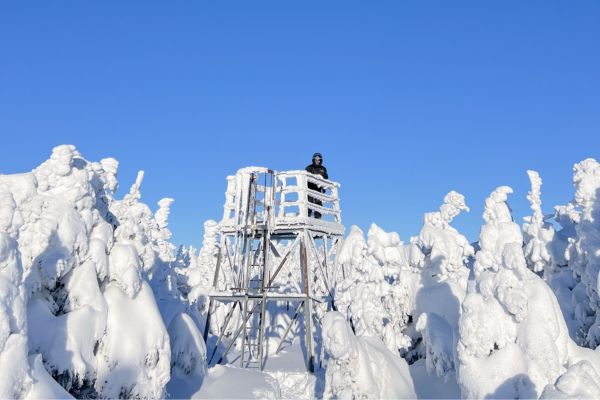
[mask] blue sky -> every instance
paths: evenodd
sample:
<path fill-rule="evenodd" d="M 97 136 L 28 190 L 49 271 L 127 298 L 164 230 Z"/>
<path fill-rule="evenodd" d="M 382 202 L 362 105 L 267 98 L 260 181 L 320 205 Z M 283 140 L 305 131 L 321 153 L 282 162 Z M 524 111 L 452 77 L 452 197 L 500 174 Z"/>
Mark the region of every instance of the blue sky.
<path fill-rule="evenodd" d="M 139 168 L 147 171 L 141 194 L 154 209 L 160 197 L 175 197 L 170 221 L 175 243 L 201 244 L 203 220 L 221 217 L 226 176 L 247 165 L 263 165 L 279 170 L 304 168 L 314 151 L 322 152 L 331 177 L 341 183 L 343 223 L 367 228 L 372 221 L 406 239 L 419 232 L 423 213 L 437 209 L 444 195 L 452 188 L 464 194 L 472 212 L 459 216 L 453 224 L 471 240 L 477 240 L 484 198 L 498 185 L 511 185 L 516 193 L 509 199 L 518 223 L 528 214 L 526 169 L 537 169 L 544 180 L 543 199 L 545 211 L 572 198 L 571 168 L 580 159 L 600 156 L 600 2 L 507 1 L 271 2 L 248 1 L 110 2 L 2 2 L 0 10 L 0 173 L 27 172 L 47 158 L 55 144 L 74 143 L 88 160 L 98 160 L 110 156 L 119 159 L 121 194 L 131 185 Z"/>

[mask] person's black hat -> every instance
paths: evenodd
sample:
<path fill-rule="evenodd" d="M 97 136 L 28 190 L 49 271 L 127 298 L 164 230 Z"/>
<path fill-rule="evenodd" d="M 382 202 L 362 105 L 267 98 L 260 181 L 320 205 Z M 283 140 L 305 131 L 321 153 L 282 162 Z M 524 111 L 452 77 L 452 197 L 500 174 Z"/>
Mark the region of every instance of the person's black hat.
<path fill-rule="evenodd" d="M 323 158 L 321 154 L 322 153 L 317 152 L 315 153 L 314 153 L 312 157 L 313 159 L 317 158 L 321 158 L 321 159 Z"/>

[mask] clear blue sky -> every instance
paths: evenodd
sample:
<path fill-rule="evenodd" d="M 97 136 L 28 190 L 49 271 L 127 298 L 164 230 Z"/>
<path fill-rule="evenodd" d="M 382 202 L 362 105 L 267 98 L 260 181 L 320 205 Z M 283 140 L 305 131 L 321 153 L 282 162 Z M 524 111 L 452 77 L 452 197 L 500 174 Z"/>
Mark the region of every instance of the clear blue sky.
<path fill-rule="evenodd" d="M 257 1 L 98 2 L 68 1 L 16 2 L 0 4 L 0 173 L 29 171 L 49 156 L 52 146 L 71 142 L 91 161 L 111 156 L 120 160 L 120 193 L 128 189 L 138 169 L 146 170 L 142 199 L 154 208 L 161 197 L 175 197 L 170 221 L 175 243 L 201 244 L 203 220 L 221 217 L 226 176 L 246 165 L 263 165 L 279 170 L 304 168 L 315 150 L 323 153 L 331 178 L 340 181 L 344 224 L 366 228 L 373 222 L 400 233 L 402 240 L 419 233 L 423 213 L 437 209 L 445 193 L 453 189 L 464 194 L 472 212 L 457 218 L 454 225 L 472 240 L 477 240 L 484 198 L 498 185 L 510 185 L 516 190 L 510 201 L 518 223 L 528 214 L 526 169 L 536 169 L 542 174 L 544 210 L 572 199 L 571 165 L 586 157 L 600 158 L 600 1 L 413 1 L 409 2 Z"/>

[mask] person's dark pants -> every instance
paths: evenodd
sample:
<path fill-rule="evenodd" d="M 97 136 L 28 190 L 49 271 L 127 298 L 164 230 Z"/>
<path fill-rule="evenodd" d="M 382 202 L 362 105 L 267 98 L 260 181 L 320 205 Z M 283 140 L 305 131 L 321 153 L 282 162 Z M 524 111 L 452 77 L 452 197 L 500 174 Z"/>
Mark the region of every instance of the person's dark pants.
<path fill-rule="evenodd" d="M 321 219 L 322 214 L 319 212 L 310 208 L 308 208 L 308 215 L 310 218 L 314 212 L 314 218 L 319 219 Z M 308 201 L 311 203 L 316 204 L 322 206 L 322 204 L 323 204 L 321 200 L 308 196 Z"/>

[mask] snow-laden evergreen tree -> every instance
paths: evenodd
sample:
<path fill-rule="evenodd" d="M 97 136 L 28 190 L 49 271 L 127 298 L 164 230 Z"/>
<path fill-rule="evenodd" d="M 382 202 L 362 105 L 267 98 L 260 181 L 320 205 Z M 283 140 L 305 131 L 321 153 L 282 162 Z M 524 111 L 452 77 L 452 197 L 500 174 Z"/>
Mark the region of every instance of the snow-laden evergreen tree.
<path fill-rule="evenodd" d="M 414 316 L 417 321 L 416 329 L 422 336 L 427 369 L 429 373 L 443 378 L 447 381 L 456 379 L 456 349 L 458 333 L 458 325 L 462 302 L 466 294 L 469 271 L 467 264 L 474 251 L 466 238 L 449 224 L 463 210 L 469 211 L 461 194 L 453 191 L 445 195 L 444 202 L 439 211 L 425 214 L 424 225 L 419 236 L 419 242 L 425 257 L 420 291 L 416 294 Z"/>
<path fill-rule="evenodd" d="M 337 287 L 336 302 L 337 307 L 350 321 L 357 336 L 379 337 L 390 350 L 405 357 L 411 363 L 429 354 L 428 367 L 430 372 L 453 380 L 455 351 L 451 340 L 442 346 L 440 335 L 453 337 L 453 332 L 457 331 L 461 302 L 466 292 L 469 271 L 466 265 L 474 250 L 465 237 L 456 231 L 449 223 L 463 210 L 467 210 L 463 196 L 453 191 L 446 195 L 439 211 L 426 214 L 423 227 L 418 237 L 412 238 L 409 244 L 403 244 L 396 233 L 387 233 L 375 225 L 371 226 L 366 241 L 359 227 L 352 227 L 337 260 L 345 277 Z M 422 314 L 420 323 L 414 324 Z"/>
<path fill-rule="evenodd" d="M 0 175 L 0 372 L 0 398 L 22 398 L 30 391 L 33 383 L 28 359 L 27 324 L 25 301 L 26 296 L 22 282 L 23 269 L 17 244 L 18 231 L 15 223 L 23 218 L 17 210 L 15 199 L 7 187 L 8 181 Z"/>
<path fill-rule="evenodd" d="M 343 279 L 336 287 L 335 302 L 337 307 L 349 320 L 357 336 L 368 336 L 377 337 L 384 341 L 388 348 L 395 353 L 407 351 L 411 345 L 411 338 L 403 333 L 409 321 L 413 307 L 414 290 L 416 290 L 423 255 L 415 244 L 404 245 L 396 233 L 387 233 L 373 223 L 365 240 L 363 232 L 357 227 L 353 226 L 343 245 L 337 260 Z"/>
<path fill-rule="evenodd" d="M 555 206 L 554 215 L 545 216 L 542 211 L 541 190 L 542 180 L 537 172 L 529 170 L 528 173 L 531 184 L 531 189 L 527 197 L 530 203 L 533 214 L 524 218 L 523 233 L 525 246 L 524 251 L 528 267 L 533 271 L 541 275 L 554 291 L 559 301 L 560 306 L 568 327 L 571 338 L 580 344 L 584 343 L 582 324 L 575 319 L 575 309 L 583 306 L 575 297 L 576 293 L 583 293 L 584 289 L 579 274 L 574 272 L 569 266 L 569 260 L 574 258 L 575 241 L 576 233 L 575 226 L 580 217 L 573 202 L 566 206 Z M 554 220 L 559 227 L 558 232 L 549 221 Z"/>
<path fill-rule="evenodd" d="M 583 342 L 587 347 L 596 348 L 600 343 L 600 298 L 598 285 L 599 281 L 600 261 L 600 254 L 598 250 L 600 243 L 600 164 L 593 159 L 586 159 L 574 166 L 575 201 L 580 211 L 579 220 L 575 226 L 576 236 L 574 243 L 574 251 L 570 254 L 569 265 L 573 272 L 582 281 L 573 290 L 576 303 L 575 308 L 575 319 L 579 322 L 583 336 Z"/>
<path fill-rule="evenodd" d="M 529 170 L 527 171 L 531 184 L 531 189 L 527 195 L 533 214 L 525 219 L 523 226 L 523 233 L 525 244 L 525 255 L 528 267 L 533 271 L 539 273 L 547 278 L 556 271 L 550 246 L 555 234 L 553 226 L 546 221 L 541 207 L 541 191 L 542 179 L 536 171 Z"/>
<path fill-rule="evenodd" d="M 181 328 L 187 321 L 181 312 L 169 313 L 166 301 L 179 296 L 169 267 L 174 255 L 167 224 L 171 199 L 161 199 L 156 215 L 139 200 L 143 173 L 139 174 L 129 193 L 121 200 L 114 199 L 118 162 L 112 159 L 91 162 L 84 159 L 72 145 L 56 146 L 49 160 L 28 174 L 0 175 L 0 224 L 0 270 L 2 277 L 12 285 L 4 284 L 2 318 L 8 323 L 0 331 L 0 363 L 8 362 L 11 366 L 0 380 L 0 392 L 5 397 L 68 397 L 67 391 L 77 397 L 162 397 L 166 395 L 165 386 L 171 377 L 171 368 L 181 364 L 181 354 L 171 355 L 171 348 L 180 349 L 179 342 L 187 336 L 199 337 L 194 323 Z M 203 374 L 203 341 L 192 347 L 186 346 L 186 355 L 192 354 L 197 375 Z M 174 329 L 171 322 L 177 317 Z"/>
<path fill-rule="evenodd" d="M 588 349 L 578 347 L 569 337 L 567 327 L 556 298 L 549 286 L 536 274 L 528 269 L 523 250 L 523 238 L 518 225 L 514 223 L 507 202 L 507 195 L 513 192 L 511 188 L 504 186 L 498 188 L 486 199 L 483 224 L 480 234 L 480 248 L 475 257 L 474 270 L 475 280 L 462 304 L 458 339 L 459 381 L 463 397 L 480 398 L 488 396 L 506 398 L 537 398 L 548 384 L 553 384 L 566 368 L 582 360 L 588 360 L 596 370 L 600 369 L 598 354 Z"/>
<path fill-rule="evenodd" d="M 556 293 L 569 328 L 570 336 L 579 344 L 595 349 L 600 343 L 600 298 L 598 294 L 598 272 L 600 268 L 600 256 L 596 255 L 600 240 L 600 225 L 598 217 L 600 213 L 600 201 L 597 194 L 600 189 L 600 165 L 594 159 L 586 159 L 574 165 L 573 183 L 576 191 L 574 200 L 563 206 L 556 206 L 553 220 L 560 227 L 556 230 L 547 222 L 543 221 L 540 196 L 541 179 L 535 172 L 529 171 L 532 187 L 529 197 L 534 212 L 533 216 L 527 218 L 524 227 L 527 260 L 531 268 L 536 271 L 544 271 L 543 276 Z"/>
<path fill-rule="evenodd" d="M 199 252 L 191 246 L 186 247 L 181 246 L 178 253 L 175 265 L 176 270 L 181 278 L 180 285 L 191 303 L 197 302 L 200 309 L 206 313 L 206 296 L 212 289 L 218 254 L 218 224 L 213 220 L 208 220 L 204 222 L 204 233 L 202 246 Z M 218 278 L 222 283 L 227 278 L 222 272 Z M 225 256 L 221 259 L 224 263 L 228 262 Z"/>

